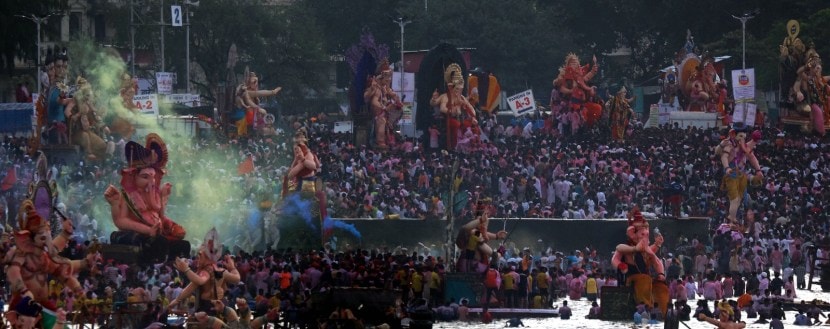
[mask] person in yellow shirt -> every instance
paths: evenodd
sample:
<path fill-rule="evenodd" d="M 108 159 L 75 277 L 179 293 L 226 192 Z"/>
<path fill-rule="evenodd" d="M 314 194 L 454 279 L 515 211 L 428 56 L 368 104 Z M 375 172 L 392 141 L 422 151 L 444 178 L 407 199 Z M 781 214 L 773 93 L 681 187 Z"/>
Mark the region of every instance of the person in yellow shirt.
<path fill-rule="evenodd" d="M 551 281 L 549 276 L 547 272 L 547 267 L 541 267 L 541 270 L 535 273 L 535 280 L 538 291 L 539 296 L 541 296 L 543 306 L 544 305 L 548 305 L 548 291 L 549 285 Z"/>
<path fill-rule="evenodd" d="M 519 274 L 515 271 L 515 267 L 511 266 L 509 269 L 505 270 L 505 274 L 502 277 L 502 281 L 505 292 L 505 303 L 508 308 L 516 308 L 516 300 L 518 289 Z"/>
<path fill-rule="evenodd" d="M 423 294 L 423 275 L 417 270 L 416 270 L 412 273 L 411 278 L 411 285 L 413 294 L 413 298 L 419 298 L 424 295 Z"/>
<path fill-rule="evenodd" d="M 585 288 L 586 286 L 586 296 L 589 301 L 594 302 L 597 300 L 598 292 L 598 287 L 599 289 L 597 282 L 595 278 L 595 274 L 592 273 L 586 281 Z"/>
<path fill-rule="evenodd" d="M 441 278 L 437 271 L 434 270 L 429 272 L 430 274 L 429 283 L 430 297 L 432 301 L 435 306 L 441 305 L 442 299 L 440 295 L 441 287 Z"/>
<path fill-rule="evenodd" d="M 165 295 L 166 294 L 159 294 L 157 298 L 157 302 L 161 305 L 162 308 L 166 309 L 168 306 L 170 301 L 169 300 Z"/>
<path fill-rule="evenodd" d="M 269 298 L 268 303 L 268 308 L 271 309 L 275 308 L 280 306 L 281 302 L 280 295 L 281 294 L 277 293 L 275 294 Z"/>

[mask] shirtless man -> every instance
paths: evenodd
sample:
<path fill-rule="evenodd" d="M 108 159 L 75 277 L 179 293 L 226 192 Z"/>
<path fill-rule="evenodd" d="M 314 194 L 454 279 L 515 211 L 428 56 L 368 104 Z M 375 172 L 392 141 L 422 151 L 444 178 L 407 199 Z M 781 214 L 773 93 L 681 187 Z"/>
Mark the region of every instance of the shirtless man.
<path fill-rule="evenodd" d="M 742 329 L 746 327 L 746 324 L 742 322 L 737 323 L 732 321 L 729 317 L 728 312 L 720 312 L 719 319 L 709 317 L 702 313 L 698 317 L 699 320 L 707 322 L 713 325 L 719 329 Z"/>

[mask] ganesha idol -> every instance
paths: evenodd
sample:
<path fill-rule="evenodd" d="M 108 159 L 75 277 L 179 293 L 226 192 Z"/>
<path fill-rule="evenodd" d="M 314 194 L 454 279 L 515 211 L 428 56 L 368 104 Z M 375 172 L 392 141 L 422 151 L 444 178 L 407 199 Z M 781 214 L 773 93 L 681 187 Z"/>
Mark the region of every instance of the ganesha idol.
<path fill-rule="evenodd" d="M 128 167 L 121 170 L 121 190 L 111 185 L 103 193 L 111 208 L 111 213 L 115 226 L 120 230 L 112 233 L 111 240 L 114 243 L 142 246 L 142 260 L 156 260 L 152 257 L 176 256 L 189 254 L 190 246 L 188 242 L 183 240 L 186 233 L 185 229 L 165 215 L 165 209 L 173 186 L 169 183 L 161 184 L 168 158 L 168 153 L 165 143 L 157 134 L 151 133 L 146 138 L 145 146 L 131 141 L 124 146 Z"/>
<path fill-rule="evenodd" d="M 625 285 L 633 288 L 634 299 L 637 304 L 642 303 L 649 305 L 658 304 L 662 313 L 666 315 L 669 299 L 669 291 L 666 282 L 664 267 L 662 262 L 655 254 L 654 248 L 649 245 L 649 224 L 636 206 L 628 213 L 628 226 L 626 232 L 628 239 L 627 243 L 618 245 L 611 260 L 613 266 L 625 275 Z M 656 277 L 652 277 L 651 273 L 656 273 Z"/>
<path fill-rule="evenodd" d="M 786 123 L 794 123 L 801 124 L 804 131 L 812 130 L 823 137 L 830 120 L 830 76 L 822 76 L 822 61 L 813 44 L 806 46 L 798 36 L 800 29 L 799 23 L 791 19 L 787 24 L 787 31 L 788 35 L 780 47 L 780 63 L 782 94 L 787 96 L 785 105 L 789 112 L 782 121 Z"/>
<path fill-rule="evenodd" d="M 597 61 L 595 55 L 592 59 L 592 64 L 588 64 L 581 66 L 579 58 L 575 54 L 571 53 L 566 56 L 564 65 L 559 68 L 558 75 L 553 82 L 554 89 L 558 90 L 563 99 L 567 102 L 571 111 L 577 111 L 585 120 L 589 124 L 593 124 L 602 114 L 602 105 L 594 101 L 596 94 L 596 87 L 588 85 L 598 71 Z"/>
<path fill-rule="evenodd" d="M 462 254 L 457 263 L 460 272 L 483 272 L 488 266 L 493 257 L 498 255 L 494 255 L 494 250 L 488 243 L 492 240 L 503 240 L 508 236 L 507 232 L 503 230 L 495 233 L 488 231 L 489 221 L 491 209 L 490 198 L 485 199 L 477 202 L 474 214 L 474 219 L 462 226 L 456 238 L 456 246 L 462 250 Z"/>
<path fill-rule="evenodd" d="M 717 104 L 719 89 L 716 83 L 719 79 L 714 64 L 714 58 L 708 54 L 704 54 L 701 58 L 691 53 L 680 65 L 680 73 L 681 90 L 688 101 L 686 107 L 686 111 L 711 112 L 717 110 Z"/>
<path fill-rule="evenodd" d="M 9 249 L 4 259 L 6 266 L 6 278 L 11 291 L 10 310 L 6 315 L 15 328 L 47 328 L 62 327 L 58 317 L 56 305 L 49 297 L 57 292 L 50 292 L 49 278 L 55 280 L 77 294 L 84 292 L 77 278 L 79 271 L 94 269 L 99 255 L 92 253 L 82 260 L 69 260 L 58 255 L 59 249 L 65 246 L 72 233 L 70 220 L 65 220 L 59 235 L 53 239 L 48 219 L 39 215 L 34 203 L 28 199 L 23 201 L 18 216 L 18 229 L 14 233 L 14 246 Z"/>

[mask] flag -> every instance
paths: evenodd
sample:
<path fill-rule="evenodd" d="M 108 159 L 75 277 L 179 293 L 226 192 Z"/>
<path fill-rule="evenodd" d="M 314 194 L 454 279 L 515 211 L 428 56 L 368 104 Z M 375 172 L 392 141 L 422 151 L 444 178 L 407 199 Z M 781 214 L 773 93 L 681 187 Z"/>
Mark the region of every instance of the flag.
<path fill-rule="evenodd" d="M 12 165 L 8 170 L 6 175 L 0 184 L 0 191 L 5 191 L 9 190 L 17 183 L 16 170 L 14 165 Z"/>
<path fill-rule="evenodd" d="M 248 156 L 244 161 L 239 164 L 238 169 L 238 174 L 240 175 L 244 175 L 250 173 L 254 171 L 254 167 L 253 158 L 252 156 Z"/>

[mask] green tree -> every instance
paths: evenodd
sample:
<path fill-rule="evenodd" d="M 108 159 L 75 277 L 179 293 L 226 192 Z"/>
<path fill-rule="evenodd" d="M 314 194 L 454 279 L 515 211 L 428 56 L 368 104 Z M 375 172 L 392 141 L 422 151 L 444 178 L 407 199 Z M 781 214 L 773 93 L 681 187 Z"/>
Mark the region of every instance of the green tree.
<path fill-rule="evenodd" d="M 517 1 L 506 4 L 502 1 L 491 0 L 470 1 L 430 2 L 426 13 L 421 3 L 413 2 L 403 7 L 402 11 L 413 18 L 413 24 L 407 26 L 407 49 L 428 49 L 441 42 L 447 42 L 461 48 L 472 48 L 471 67 L 479 66 L 497 75 L 503 90 L 509 93 L 530 88 L 534 89 L 538 95 L 546 95 L 550 90 L 552 81 L 569 47 L 569 40 L 567 34 L 563 33 L 554 7 L 539 6 L 533 1 Z"/>
<path fill-rule="evenodd" d="M 246 66 L 260 76 L 260 82 L 263 88 L 284 87 L 280 99 L 288 101 L 305 98 L 307 90 L 324 91 L 325 65 L 326 58 L 321 50 L 322 41 L 316 20 L 302 4 L 296 4 L 289 6 L 263 6 L 260 1 L 246 0 L 232 2 L 219 0 L 202 0 L 200 6 L 194 9 L 191 32 L 191 56 L 206 72 L 207 84 L 202 91 L 209 93 L 221 84 L 225 83 L 228 59 L 228 51 L 231 45 L 235 44 L 239 53 L 239 62 L 234 70 L 240 74 Z"/>

